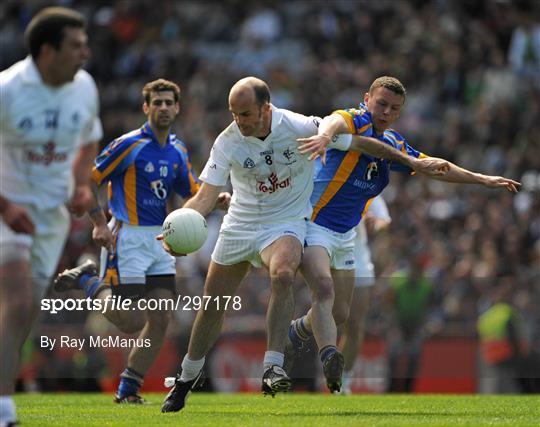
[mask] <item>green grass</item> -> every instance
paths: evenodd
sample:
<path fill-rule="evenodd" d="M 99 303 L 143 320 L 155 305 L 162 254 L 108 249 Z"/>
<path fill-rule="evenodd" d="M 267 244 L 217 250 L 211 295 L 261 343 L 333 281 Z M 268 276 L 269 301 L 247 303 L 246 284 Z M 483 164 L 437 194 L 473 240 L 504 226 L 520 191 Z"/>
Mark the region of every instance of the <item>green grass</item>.
<path fill-rule="evenodd" d="M 476 426 L 487 425 L 540 426 L 540 396 L 379 395 L 334 396 L 326 394 L 294 394 L 278 395 L 274 399 L 256 394 L 216 394 L 196 393 L 191 396 L 186 407 L 181 413 L 161 414 L 160 409 L 164 394 L 144 394 L 150 404 L 138 406 L 112 404 L 112 395 L 102 394 L 19 394 L 15 397 L 19 419 L 24 426 L 124 426 L 173 425 L 200 426 L 310 426 L 397 426 L 404 425 L 419 426 L 465 425 Z"/>

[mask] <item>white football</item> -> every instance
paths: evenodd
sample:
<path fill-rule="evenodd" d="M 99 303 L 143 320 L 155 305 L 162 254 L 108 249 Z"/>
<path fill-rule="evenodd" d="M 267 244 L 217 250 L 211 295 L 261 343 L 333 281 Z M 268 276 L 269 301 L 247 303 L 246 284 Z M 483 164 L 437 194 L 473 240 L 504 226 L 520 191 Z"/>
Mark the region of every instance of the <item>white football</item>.
<path fill-rule="evenodd" d="M 170 247 L 175 252 L 179 254 L 188 254 L 196 251 L 202 247 L 206 240 L 208 232 L 207 224 L 205 219 L 200 213 L 193 209 L 187 208 L 181 208 L 171 212 L 165 219 L 162 228 L 164 240 Z"/>

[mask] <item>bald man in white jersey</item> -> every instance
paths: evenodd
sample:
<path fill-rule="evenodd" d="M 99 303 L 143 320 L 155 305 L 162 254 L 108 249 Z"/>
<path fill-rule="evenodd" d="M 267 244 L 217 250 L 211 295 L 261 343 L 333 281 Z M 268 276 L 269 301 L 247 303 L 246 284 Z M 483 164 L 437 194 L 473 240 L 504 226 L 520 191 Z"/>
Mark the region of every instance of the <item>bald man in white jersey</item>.
<path fill-rule="evenodd" d="M 0 423 L 5 426 L 15 422 L 15 407 L 11 396 L 19 366 L 21 348 L 38 314 L 39 304 L 57 267 L 68 233 L 70 222 L 64 203 L 76 214 L 83 214 L 91 203 L 92 195 L 89 185 L 92 163 L 102 131 L 98 113 L 98 95 L 96 86 L 91 76 L 81 68 L 90 55 L 83 16 L 69 9 L 55 7 L 44 9 L 33 18 L 26 30 L 25 36 L 31 55 L 0 73 L 0 216 Z"/>
<path fill-rule="evenodd" d="M 262 392 L 274 396 L 276 392 L 287 391 L 291 385 L 291 380 L 282 368 L 287 331 L 293 315 L 294 303 L 292 291 L 292 284 L 301 259 L 307 221 L 311 214 L 310 196 L 313 189 L 313 162 L 297 151 L 298 139 L 317 131 L 319 119 L 277 108 L 270 103 L 270 92 L 265 82 L 251 76 L 237 82 L 229 93 L 229 108 L 234 120 L 216 139 L 209 159 L 200 177 L 203 183 L 199 192 L 184 205 L 206 215 L 211 211 L 221 190 L 230 176 L 233 192 L 230 208 L 223 222 L 209 268 L 203 295 L 211 297 L 210 303 L 198 312 L 193 326 L 187 354 L 182 361 L 182 370 L 162 407 L 162 412 L 176 412 L 184 407 L 187 395 L 199 382 L 206 355 L 219 336 L 225 310 L 213 304 L 217 297 L 234 295 L 241 281 L 247 275 L 250 265 L 268 268 L 271 284 L 271 293 L 267 314 L 267 350 L 264 356 Z M 410 162 L 404 154 L 373 138 L 359 137 L 365 151 L 373 154 Z M 332 148 L 344 148 L 347 143 L 338 138 L 333 143 Z M 166 250 L 171 251 L 164 242 Z"/>

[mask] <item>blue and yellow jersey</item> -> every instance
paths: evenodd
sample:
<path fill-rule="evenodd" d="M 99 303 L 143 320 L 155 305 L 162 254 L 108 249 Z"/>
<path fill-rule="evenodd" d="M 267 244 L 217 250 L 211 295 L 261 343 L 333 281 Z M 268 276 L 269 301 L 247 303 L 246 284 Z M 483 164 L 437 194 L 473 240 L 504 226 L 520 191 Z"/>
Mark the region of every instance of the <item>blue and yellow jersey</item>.
<path fill-rule="evenodd" d="M 162 148 L 158 142 L 149 126 L 146 122 L 141 128 L 126 134 L 111 142 L 95 160 L 93 171 L 93 179 L 97 185 L 108 182 L 109 207 L 114 217 L 126 223 L 144 226 L 161 225 L 166 217 L 167 211 L 166 203 L 173 190 L 184 198 L 192 197 L 199 190 L 199 183 L 193 172 L 185 144 L 171 134 L 168 143 Z"/>
<path fill-rule="evenodd" d="M 373 157 L 363 153 L 330 149 L 326 156 L 326 167 L 317 161 L 314 174 L 314 188 L 311 199 L 313 207 L 312 221 L 322 226 L 338 232 L 343 233 L 355 227 L 368 209 L 371 202 L 388 184 L 390 170 L 408 173 L 413 173 L 412 169 L 404 165 Z M 386 130 L 382 135 L 377 135 L 372 126 L 371 115 L 362 103 L 357 109 L 339 110 L 335 112 L 344 117 L 352 134 L 374 137 L 412 156 L 418 158 L 424 155 L 411 147 L 399 133 L 391 129 Z"/>

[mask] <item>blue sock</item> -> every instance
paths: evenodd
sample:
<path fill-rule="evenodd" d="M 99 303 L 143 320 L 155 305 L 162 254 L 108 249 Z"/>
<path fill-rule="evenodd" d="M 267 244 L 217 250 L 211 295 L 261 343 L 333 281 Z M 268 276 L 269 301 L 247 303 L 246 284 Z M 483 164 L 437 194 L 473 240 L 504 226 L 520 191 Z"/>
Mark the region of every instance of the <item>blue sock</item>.
<path fill-rule="evenodd" d="M 83 274 L 79 280 L 79 285 L 84 291 L 88 299 L 89 298 L 93 298 L 95 293 L 101 282 L 97 276 L 93 276 L 88 274 Z"/>
<path fill-rule="evenodd" d="M 142 385 L 143 381 L 143 377 L 137 372 L 130 368 L 126 368 L 120 376 L 120 381 L 117 394 L 121 398 L 128 396 L 138 394 L 139 390 Z"/>
<path fill-rule="evenodd" d="M 97 276 L 94 275 L 86 273 L 85 273 L 81 275 L 78 281 L 78 286 L 82 289 L 84 289 L 87 285 L 90 279 L 91 279 Z"/>
<path fill-rule="evenodd" d="M 305 324 L 305 316 L 294 321 L 289 329 L 289 338 L 295 346 L 302 346 L 302 344 L 310 338 L 314 334 L 308 330 Z"/>
<path fill-rule="evenodd" d="M 326 359 L 337 351 L 337 349 L 335 346 L 331 345 L 328 345 L 324 347 L 319 351 L 319 356 L 322 363 L 324 363 Z"/>

